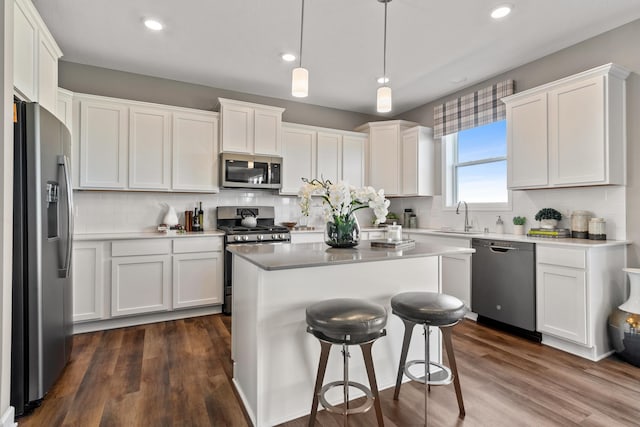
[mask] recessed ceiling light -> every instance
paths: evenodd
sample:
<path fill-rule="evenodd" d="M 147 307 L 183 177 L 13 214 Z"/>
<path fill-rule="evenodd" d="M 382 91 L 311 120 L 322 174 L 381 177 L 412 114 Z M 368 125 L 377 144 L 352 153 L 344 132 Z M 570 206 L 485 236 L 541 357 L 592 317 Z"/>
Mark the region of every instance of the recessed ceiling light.
<path fill-rule="evenodd" d="M 377 80 L 378 83 L 382 84 L 387 83 L 389 82 L 389 78 L 387 77 L 379 77 Z"/>
<path fill-rule="evenodd" d="M 502 5 L 493 9 L 490 16 L 494 19 L 500 19 L 505 17 L 510 14 L 512 10 L 512 6 L 510 5 Z"/>
<path fill-rule="evenodd" d="M 290 53 L 286 53 L 282 55 L 282 59 L 287 62 L 292 62 L 296 60 L 296 56 Z"/>
<path fill-rule="evenodd" d="M 163 24 L 156 20 L 150 19 L 146 19 L 144 22 L 145 26 L 150 29 L 155 31 L 159 31 L 163 29 L 164 28 Z"/>

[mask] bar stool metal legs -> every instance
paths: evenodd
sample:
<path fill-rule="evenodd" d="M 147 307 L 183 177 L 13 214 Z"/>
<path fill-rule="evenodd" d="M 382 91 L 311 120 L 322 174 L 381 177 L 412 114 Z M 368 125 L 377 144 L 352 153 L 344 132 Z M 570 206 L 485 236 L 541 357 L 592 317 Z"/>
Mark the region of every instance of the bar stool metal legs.
<path fill-rule="evenodd" d="M 453 326 L 448 327 L 442 327 L 440 328 L 443 335 L 443 339 L 448 358 L 449 364 L 453 373 L 453 381 L 457 400 L 459 408 L 459 414 L 462 419 L 466 414 L 463 401 L 457 366 L 454 353 L 452 342 L 451 334 L 451 330 Z"/>

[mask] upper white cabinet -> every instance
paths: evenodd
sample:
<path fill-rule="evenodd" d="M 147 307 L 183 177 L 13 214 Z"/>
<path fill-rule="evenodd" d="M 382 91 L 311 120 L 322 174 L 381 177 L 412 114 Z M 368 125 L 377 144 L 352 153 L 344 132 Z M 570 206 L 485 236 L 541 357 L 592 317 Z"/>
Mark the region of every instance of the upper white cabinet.
<path fill-rule="evenodd" d="M 272 155 L 281 156 L 281 136 L 282 114 L 285 110 L 281 108 L 219 98 L 220 106 L 221 130 L 221 151 L 249 154 Z"/>
<path fill-rule="evenodd" d="M 607 64 L 503 99 L 507 109 L 507 141 L 508 187 L 514 189 L 602 185 L 624 185 L 626 181 L 625 153 L 626 149 L 626 126 L 625 119 L 626 109 L 625 80 L 630 72 L 613 64 Z"/>
<path fill-rule="evenodd" d="M 218 117 L 210 113 L 192 113 L 182 112 L 173 114 L 173 182 L 172 186 L 173 190 L 190 191 L 198 191 L 213 192 L 218 191 L 219 162 L 218 149 Z"/>
<path fill-rule="evenodd" d="M 80 115 L 79 119 L 80 133 L 80 187 L 91 188 L 125 189 L 127 185 L 127 165 L 128 155 L 127 151 L 128 115 L 128 110 L 126 106 L 118 102 L 97 99 L 89 100 L 82 99 L 80 103 Z"/>
<path fill-rule="evenodd" d="M 151 108 L 131 107 L 129 111 L 129 188 L 140 189 L 169 190 L 171 176 L 170 169 L 170 156 L 171 140 L 170 130 L 171 114 L 165 110 Z"/>
<path fill-rule="evenodd" d="M 75 165 L 80 170 L 78 184 L 79 188 L 98 189 L 218 192 L 218 113 L 81 94 L 75 94 L 73 98 L 76 117 L 73 121 L 74 127 L 74 157 L 80 160 Z M 58 97 L 59 117 L 66 106 L 64 99 Z"/>
<path fill-rule="evenodd" d="M 56 116 L 65 124 L 70 131 L 73 129 L 73 110 L 72 106 L 73 100 L 73 93 L 67 90 L 58 87 L 57 92 L 57 108 L 55 112 Z"/>
<path fill-rule="evenodd" d="M 367 138 L 366 134 L 304 125 L 285 123 L 283 127 L 283 184 L 280 194 L 296 194 L 302 184 L 301 178 L 330 180 L 332 182 L 344 181 L 356 187 L 361 187 L 364 183 L 364 157 Z"/>
<path fill-rule="evenodd" d="M 19 95 L 27 101 L 39 102 L 42 106 L 55 113 L 57 109 L 58 67 L 58 60 L 62 55 L 61 51 L 32 3 L 28 0 L 14 0 L 14 86 Z"/>
<path fill-rule="evenodd" d="M 287 125 L 283 126 L 282 150 L 283 162 L 282 183 L 281 194 L 297 194 L 302 184 L 302 178 L 306 178 L 311 179 L 316 176 L 315 153 L 317 136 L 315 131 L 310 128 L 291 126 Z"/>
<path fill-rule="evenodd" d="M 429 196 L 434 194 L 434 148 L 431 128 L 418 127 L 416 123 L 399 120 L 394 121 L 372 122 L 361 126 L 357 130 L 369 132 L 369 149 L 368 184 L 377 189 L 384 189 L 386 195 L 406 196 Z"/>

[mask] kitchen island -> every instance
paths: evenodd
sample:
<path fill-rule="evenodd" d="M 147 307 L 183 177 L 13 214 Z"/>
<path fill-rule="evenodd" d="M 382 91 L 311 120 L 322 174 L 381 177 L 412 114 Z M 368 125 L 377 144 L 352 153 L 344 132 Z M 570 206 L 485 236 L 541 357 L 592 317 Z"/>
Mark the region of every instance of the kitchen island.
<path fill-rule="evenodd" d="M 334 249 L 320 243 L 273 245 L 235 245 L 227 248 L 233 255 L 233 308 L 232 337 L 233 381 L 255 426 L 271 426 L 309 414 L 320 351 L 319 341 L 306 332 L 305 307 L 321 300 L 335 298 L 358 298 L 367 299 L 385 306 L 388 312 L 387 336 L 380 339 L 373 345 L 373 357 L 379 389 L 394 386 L 404 331 L 403 323 L 390 311 L 390 298 L 396 293 L 408 291 L 441 291 L 441 256 L 453 254 L 471 256 L 473 249 L 438 246 L 418 243 L 412 249 L 394 250 L 369 247 L 369 242 L 362 242 L 359 247 L 351 249 Z M 350 379 L 368 385 L 362 355 L 359 349 L 352 348 L 350 363 Z M 334 346 L 330 354 L 325 383 L 343 378 L 340 349 Z M 423 354 L 421 328 L 416 328 L 407 360 L 420 359 Z M 439 332 L 433 331 L 431 354 L 434 360 L 442 360 Z M 342 397 L 338 389 L 328 394 L 329 403 L 336 404 Z M 353 390 L 352 398 L 361 396 Z"/>

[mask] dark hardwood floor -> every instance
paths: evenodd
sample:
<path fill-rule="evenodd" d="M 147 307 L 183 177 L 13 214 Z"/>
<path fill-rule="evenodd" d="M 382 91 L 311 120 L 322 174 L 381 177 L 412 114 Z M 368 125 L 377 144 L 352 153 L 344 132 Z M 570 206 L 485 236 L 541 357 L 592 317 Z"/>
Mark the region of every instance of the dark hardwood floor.
<path fill-rule="evenodd" d="M 33 414 L 18 420 L 20 426 L 212 426 L 221 427 L 250 425 L 231 384 L 230 339 L 230 318 L 221 314 L 79 335 L 74 337 L 74 349 L 71 362 L 39 408 Z M 466 321 L 454 329 L 454 340 L 467 416 L 463 421 L 459 419 L 453 386 L 432 387 L 429 396 L 429 426 L 640 426 L 640 369 L 613 358 L 596 363 Z M 381 400 L 386 427 L 424 425 L 423 386 L 407 382 L 402 389 L 399 401 L 393 401 L 393 388 L 381 391 Z M 349 426 L 376 426 L 374 410 L 349 418 Z M 320 427 L 337 427 L 343 425 L 341 417 L 321 411 L 316 425 Z M 307 417 L 283 424 L 288 427 L 307 426 Z"/>

